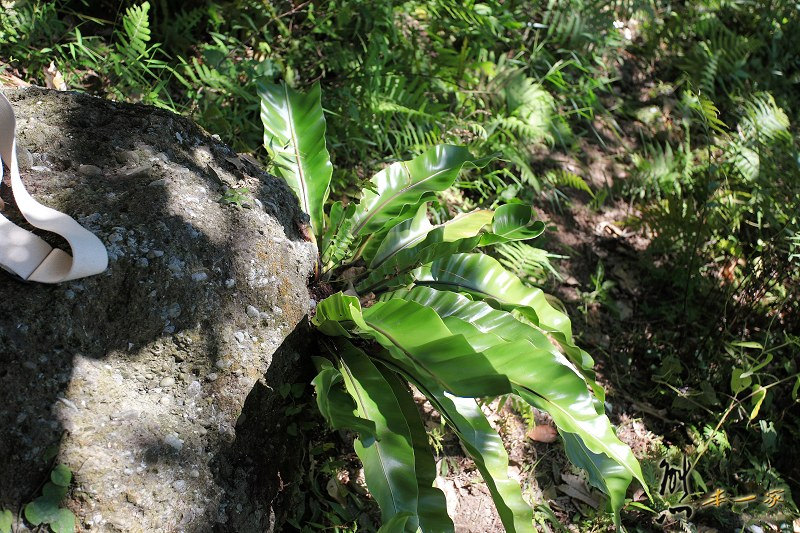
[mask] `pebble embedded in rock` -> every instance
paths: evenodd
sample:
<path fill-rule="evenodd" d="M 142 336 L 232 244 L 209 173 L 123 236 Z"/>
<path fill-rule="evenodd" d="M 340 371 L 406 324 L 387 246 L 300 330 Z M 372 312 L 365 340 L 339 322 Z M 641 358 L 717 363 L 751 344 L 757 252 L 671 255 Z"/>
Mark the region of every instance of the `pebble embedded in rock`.
<path fill-rule="evenodd" d="M 229 289 L 234 287 L 235 285 L 235 280 L 231 278 L 227 279 L 224 281 L 225 287 Z"/>
<path fill-rule="evenodd" d="M 139 412 L 134 409 L 129 409 L 124 411 L 119 412 L 112 415 L 111 418 L 115 420 L 133 420 L 139 417 Z"/>
<path fill-rule="evenodd" d="M 186 487 L 186 482 L 183 480 L 176 480 L 172 485 L 173 489 L 174 489 L 178 492 L 182 492 L 185 491 Z"/>
<path fill-rule="evenodd" d="M 201 383 L 196 380 L 191 382 L 187 389 L 187 395 L 191 397 L 201 395 Z"/>
<path fill-rule="evenodd" d="M 78 167 L 78 173 L 84 176 L 92 177 L 96 176 L 100 176 L 102 174 L 102 170 L 98 167 L 94 165 L 83 164 Z"/>
<path fill-rule="evenodd" d="M 169 387 L 175 384 L 175 381 L 173 377 L 168 376 L 162 379 L 159 384 L 160 387 Z"/>
<path fill-rule="evenodd" d="M 165 436 L 164 443 L 176 451 L 180 451 L 183 447 L 183 442 L 177 435 L 173 434 L 166 437 Z"/>
<path fill-rule="evenodd" d="M 240 343 L 243 343 L 245 339 L 245 336 L 243 332 L 241 331 L 236 331 L 234 334 L 235 339 Z"/>
<path fill-rule="evenodd" d="M 18 162 L 20 170 L 27 170 L 32 167 L 34 162 L 33 155 L 30 151 L 23 147 L 18 145 Z"/>
<path fill-rule="evenodd" d="M 204 272 L 197 272 L 192 274 L 191 279 L 196 282 L 200 282 L 204 281 L 208 279 L 208 274 Z"/>
<path fill-rule="evenodd" d="M 246 310 L 246 314 L 250 317 L 255 319 L 259 318 L 260 312 L 259 314 L 259 310 L 255 307 L 251 305 L 247 305 Z"/>
<path fill-rule="evenodd" d="M 177 318 L 181 313 L 181 308 L 180 304 L 176 303 L 173 303 L 167 310 L 167 316 L 171 318 Z"/>
<path fill-rule="evenodd" d="M 146 176 L 150 172 L 151 168 L 151 164 L 145 164 L 139 166 L 123 172 L 123 176 L 127 178 L 140 178 Z M 162 178 L 161 180 L 157 180 L 148 184 L 151 186 L 158 181 L 164 182 L 166 180 Z"/>

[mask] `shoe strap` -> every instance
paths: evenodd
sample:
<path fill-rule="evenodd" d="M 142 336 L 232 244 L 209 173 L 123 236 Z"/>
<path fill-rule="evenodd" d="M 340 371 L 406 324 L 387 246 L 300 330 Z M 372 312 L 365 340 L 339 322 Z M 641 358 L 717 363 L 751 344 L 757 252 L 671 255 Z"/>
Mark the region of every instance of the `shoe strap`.
<path fill-rule="evenodd" d="M 41 238 L 17 225 L 0 214 L 0 267 L 6 269 L 24 280 L 43 283 L 57 283 L 101 273 L 107 268 L 108 256 L 106 249 L 98 238 L 67 215 L 37 202 L 26 190 L 20 176 L 17 159 L 15 130 L 16 122 L 13 108 L 5 96 L 0 91 L 0 183 L 3 179 L 3 165 L 8 167 L 11 188 L 17 207 L 27 221 L 36 228 L 58 234 L 68 242 L 72 255 L 51 246 Z"/>

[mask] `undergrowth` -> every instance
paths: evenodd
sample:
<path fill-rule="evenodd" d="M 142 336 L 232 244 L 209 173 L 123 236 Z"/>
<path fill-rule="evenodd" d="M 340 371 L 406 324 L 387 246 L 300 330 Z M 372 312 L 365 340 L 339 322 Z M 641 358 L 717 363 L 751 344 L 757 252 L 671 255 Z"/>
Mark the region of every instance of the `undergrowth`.
<path fill-rule="evenodd" d="M 789 0 L 668 2 L 664 0 L 569 1 L 333 0 L 322 2 L 265 2 L 260 0 L 112 2 L 22 0 L 0 6 L 0 80 L 16 79 L 162 107 L 190 116 L 238 150 L 270 163 L 263 147 L 257 79 L 306 89 L 318 81 L 325 96 L 328 143 L 333 160 L 330 201 L 352 200 L 375 171 L 441 143 L 461 144 L 477 157 L 499 155 L 478 174 L 466 174 L 432 206 L 430 216 L 437 225 L 459 211 L 519 202 L 559 213 L 582 201 L 598 212 L 626 207 L 615 224 L 643 236 L 649 245 L 637 255 L 637 278 L 642 289 L 633 321 L 626 321 L 615 307 L 613 273 L 593 262 L 588 286 L 581 287 L 580 310 L 603 309 L 614 337 L 606 363 L 617 375 L 611 389 L 625 390 L 661 414 L 644 420 L 662 436 L 654 459 L 642 463 L 656 501 L 630 503 L 622 515 L 631 528 L 694 529 L 703 523 L 727 532 L 754 523 L 788 524 L 796 510 L 792 497 L 800 488 L 797 405 L 800 336 L 800 164 L 797 125 L 800 114 L 800 10 Z M 659 493 L 664 458 L 677 465 L 685 455 L 692 462 L 692 496 L 697 502 L 718 487 L 735 496 L 785 490 L 780 505 L 701 506 L 690 516 L 664 513 L 681 495 Z M 506 268 L 532 287 L 559 284 L 559 256 L 544 251 L 541 240 L 501 245 L 490 253 Z M 352 512 L 330 510 L 340 501 L 329 491 L 312 515 L 330 524 Z M 589 170 L 592 152 L 626 170 L 598 181 Z M 316 476 L 343 472 L 325 449 Z"/>

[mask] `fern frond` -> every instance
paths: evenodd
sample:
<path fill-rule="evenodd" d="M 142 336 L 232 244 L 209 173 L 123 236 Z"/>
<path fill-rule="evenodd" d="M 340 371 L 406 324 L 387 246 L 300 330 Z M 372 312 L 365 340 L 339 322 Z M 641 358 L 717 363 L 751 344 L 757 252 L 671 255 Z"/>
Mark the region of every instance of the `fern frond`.
<path fill-rule="evenodd" d="M 146 1 L 139 6 L 134 5 L 127 8 L 122 20 L 123 30 L 119 37 L 122 45 L 117 47 L 123 55 L 138 57 L 144 56 L 147 51 L 147 44 L 150 40 L 151 36 L 148 13 L 150 9 L 150 3 Z"/>
<path fill-rule="evenodd" d="M 731 162 L 738 173 L 745 181 L 750 181 L 754 180 L 758 177 L 760 168 L 760 157 L 757 151 L 750 149 L 742 143 L 733 143 L 726 151 L 726 158 Z"/>
<path fill-rule="evenodd" d="M 518 242 L 497 245 L 495 249 L 498 255 L 499 262 L 516 275 L 530 284 L 542 284 L 550 275 L 558 280 L 562 280 L 561 276 L 552 264 L 551 259 L 565 258 L 565 256 L 556 255 L 530 245 Z"/>
<path fill-rule="evenodd" d="M 504 28 L 493 15 L 490 8 L 484 4 L 469 0 L 465 2 L 458 2 L 454 0 L 438 0 L 431 3 L 428 8 L 433 16 L 440 20 L 446 20 L 466 29 L 472 29 L 478 32 L 484 32 L 490 35 L 499 36 Z"/>
<path fill-rule="evenodd" d="M 555 187 L 566 187 L 586 192 L 594 199 L 594 193 L 583 178 L 572 172 L 560 168 L 558 169 L 548 170 L 545 174 L 546 179 Z"/>
<path fill-rule="evenodd" d="M 772 95 L 768 93 L 757 93 L 742 106 L 743 116 L 739 125 L 741 137 L 745 140 L 754 140 L 766 144 L 777 142 L 791 142 L 791 133 L 789 129 L 790 124 L 788 116 L 782 108 L 777 105 Z"/>
<path fill-rule="evenodd" d="M 644 157 L 640 154 L 633 154 L 632 158 L 636 170 L 635 175 L 642 187 L 641 192 L 642 197 L 649 196 L 660 197 L 664 193 L 679 193 L 682 187 L 681 178 L 686 175 L 684 161 L 674 153 L 673 149 L 669 143 L 662 144 L 655 143 L 644 146 Z"/>

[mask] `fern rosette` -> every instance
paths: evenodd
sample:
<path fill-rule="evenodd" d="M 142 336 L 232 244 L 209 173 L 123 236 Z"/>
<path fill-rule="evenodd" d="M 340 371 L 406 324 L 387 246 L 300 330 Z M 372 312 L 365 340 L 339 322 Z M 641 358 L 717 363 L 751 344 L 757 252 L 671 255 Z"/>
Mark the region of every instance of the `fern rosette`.
<path fill-rule="evenodd" d="M 266 143 L 279 169 L 311 217 L 323 267 L 320 281 L 340 290 L 317 304 L 312 322 L 326 337 L 327 358 L 315 358 L 319 373 L 314 380 L 319 409 L 332 427 L 352 431 L 370 492 L 380 506 L 384 531 L 453 532 L 443 492 L 435 487 L 435 460 L 408 384 L 423 394 L 457 435 L 486 482 L 507 532 L 534 532 L 532 511 L 517 482 L 508 476 L 508 456 L 499 437 L 479 407 L 477 399 L 513 394 L 551 415 L 563 439 L 569 460 L 587 471 L 589 482 L 607 494 L 617 524 L 628 486 L 635 478 L 646 488 L 640 467 L 630 449 L 618 439 L 603 407 L 603 390 L 594 382 L 591 357 L 574 343 L 569 317 L 551 305 L 543 291 L 527 285 L 481 248 L 535 238 L 545 230 L 528 205 L 513 204 L 461 214 L 436 225 L 428 220 L 428 206 L 440 192 L 452 186 L 463 169 L 481 169 L 488 160 L 474 158 L 465 147 L 439 145 L 411 160 L 393 163 L 375 175 L 358 200 L 347 205 L 337 202 L 323 215 L 331 174 L 318 86 L 304 96 L 287 87 L 259 84 Z"/>

